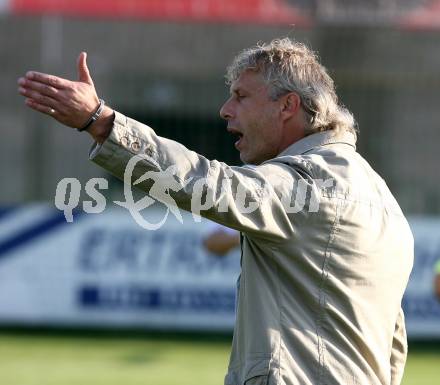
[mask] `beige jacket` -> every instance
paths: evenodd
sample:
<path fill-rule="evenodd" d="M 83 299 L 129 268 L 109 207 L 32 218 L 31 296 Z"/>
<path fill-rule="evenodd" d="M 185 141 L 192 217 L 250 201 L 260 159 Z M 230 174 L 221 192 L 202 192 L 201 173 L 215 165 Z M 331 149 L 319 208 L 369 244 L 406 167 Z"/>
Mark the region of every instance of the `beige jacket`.
<path fill-rule="evenodd" d="M 405 328 L 401 302 L 413 263 L 413 237 L 407 222 L 385 183 L 355 150 L 355 139 L 353 134 L 325 132 L 311 135 L 293 144 L 277 157 L 257 166 L 231 167 L 215 160 L 211 161 L 173 141 L 160 137 L 149 127 L 117 113 L 112 133 L 102 146 L 93 146 L 90 156 L 92 160 L 122 179 L 126 164 L 134 154 L 145 154 L 149 157 L 135 166 L 134 179 L 148 171 L 164 170 L 177 164 L 174 177 L 180 187 L 170 194 L 180 208 L 190 210 L 197 181 L 204 181 L 204 193 L 211 198 L 212 207 L 202 212 L 203 216 L 242 232 L 242 267 L 236 323 L 226 385 L 260 384 L 281 385 L 397 385 L 401 382 L 407 351 Z M 152 180 L 142 183 L 142 189 L 150 189 Z M 245 204 L 240 203 L 239 194 L 242 199 L 245 194 Z M 254 210 L 245 211 L 254 204 Z"/>

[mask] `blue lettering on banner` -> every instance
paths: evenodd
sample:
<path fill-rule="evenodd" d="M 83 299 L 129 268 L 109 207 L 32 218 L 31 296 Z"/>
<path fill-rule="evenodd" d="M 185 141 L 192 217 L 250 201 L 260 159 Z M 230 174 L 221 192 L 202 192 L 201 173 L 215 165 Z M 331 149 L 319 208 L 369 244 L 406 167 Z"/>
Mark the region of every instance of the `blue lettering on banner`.
<path fill-rule="evenodd" d="M 210 312 L 234 314 L 235 294 L 234 290 L 228 289 L 214 289 L 178 288 L 169 289 L 153 288 L 148 288 L 136 286 L 92 286 L 81 287 L 78 292 L 78 302 L 81 307 L 90 308 L 131 310 L 170 311 L 181 311 Z"/>
<path fill-rule="evenodd" d="M 88 272 L 108 272 L 124 270 L 130 272 L 148 271 L 150 273 L 185 273 L 193 275 L 208 274 L 214 270 L 234 274 L 239 272 L 239 260 L 233 256 L 219 258 L 204 251 L 201 245 L 202 241 L 202 235 L 193 231 L 160 231 L 150 232 L 128 229 L 109 230 L 102 228 L 90 229 L 85 236 L 79 250 L 78 261 L 78 266 L 81 271 Z"/>

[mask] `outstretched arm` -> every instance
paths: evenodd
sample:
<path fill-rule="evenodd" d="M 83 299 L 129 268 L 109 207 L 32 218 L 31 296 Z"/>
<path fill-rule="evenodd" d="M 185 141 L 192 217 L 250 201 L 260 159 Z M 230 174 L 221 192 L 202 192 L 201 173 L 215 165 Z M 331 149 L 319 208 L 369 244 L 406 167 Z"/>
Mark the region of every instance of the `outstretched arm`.
<path fill-rule="evenodd" d="M 99 104 L 99 99 L 86 62 L 86 52 L 81 52 L 77 61 L 78 81 L 72 81 L 55 76 L 33 71 L 27 72 L 25 76 L 18 79 L 19 89 L 19 93 L 25 97 L 25 104 L 32 109 L 50 116 L 65 125 L 74 128 L 82 128 L 97 109 Z M 111 108 L 104 106 L 104 109 L 98 119 L 88 127 L 87 131 L 98 143 L 102 143 L 109 135 L 113 124 L 114 114 Z"/>
<path fill-rule="evenodd" d="M 291 215 L 297 211 L 287 211 L 285 206 L 291 203 L 291 193 L 298 180 L 303 179 L 307 187 L 318 189 L 302 162 L 288 166 L 275 162 L 267 162 L 259 166 L 231 167 L 215 160 L 211 161 L 176 142 L 159 136 L 149 127 L 108 108 L 106 108 L 99 119 L 86 130 L 100 146 L 94 146 L 90 156 L 92 160 L 122 180 L 128 167 L 137 154 L 143 159 L 133 171 L 134 180 L 140 178 L 145 172 L 154 171 L 160 174 L 171 168 L 175 170 L 173 176 L 178 188 L 168 192 L 178 207 L 202 216 L 234 229 L 275 242 L 289 238 L 294 232 Z M 19 93 L 26 97 L 26 104 L 33 109 L 50 116 L 65 125 L 76 128 L 82 128 L 97 108 L 99 100 L 86 63 L 86 55 L 83 51 L 77 59 L 79 81 L 72 81 L 54 76 L 32 71 L 27 73 L 25 77 L 19 79 Z M 150 179 L 137 186 L 149 193 L 154 181 Z"/>

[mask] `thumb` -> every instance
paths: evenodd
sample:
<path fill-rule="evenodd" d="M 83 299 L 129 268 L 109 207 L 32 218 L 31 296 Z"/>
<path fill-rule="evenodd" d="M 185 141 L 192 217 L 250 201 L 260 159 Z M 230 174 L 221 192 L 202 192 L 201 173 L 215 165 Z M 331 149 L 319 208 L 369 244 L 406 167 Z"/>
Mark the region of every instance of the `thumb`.
<path fill-rule="evenodd" d="M 77 62 L 78 78 L 80 82 L 84 82 L 93 85 L 93 81 L 90 75 L 90 73 L 86 63 L 87 53 L 82 51 L 78 57 Z"/>

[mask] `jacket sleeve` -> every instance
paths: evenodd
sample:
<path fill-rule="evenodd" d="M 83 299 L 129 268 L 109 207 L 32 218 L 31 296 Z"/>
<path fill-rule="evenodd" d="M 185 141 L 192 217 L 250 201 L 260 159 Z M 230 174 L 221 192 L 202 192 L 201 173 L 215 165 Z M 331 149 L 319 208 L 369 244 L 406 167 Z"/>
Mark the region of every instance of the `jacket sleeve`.
<path fill-rule="evenodd" d="M 391 355 L 390 363 L 391 365 L 391 385 L 400 385 L 403 376 L 405 363 L 406 363 L 407 353 L 408 349 L 407 344 L 407 338 L 405 326 L 404 314 L 402 309 L 400 309 L 396 323 L 395 327 L 395 331 L 393 337 Z"/>
<path fill-rule="evenodd" d="M 129 162 L 133 162 L 133 156 L 138 155 L 131 179 L 126 180 L 130 183 L 144 175 L 149 175 L 137 186 L 154 198 L 163 202 L 156 192 L 167 191 L 177 207 L 194 213 L 224 225 L 255 236 L 271 239 L 285 239 L 291 235 L 294 230 L 285 202 L 289 199 L 295 183 L 302 176 L 294 168 L 274 163 L 269 163 L 258 166 L 230 166 L 215 160 L 209 160 L 176 142 L 159 136 L 149 127 L 115 111 L 115 120 L 111 134 L 102 145 L 95 144 L 90 151 L 90 159 L 119 178 L 124 180 L 124 173 Z"/>

